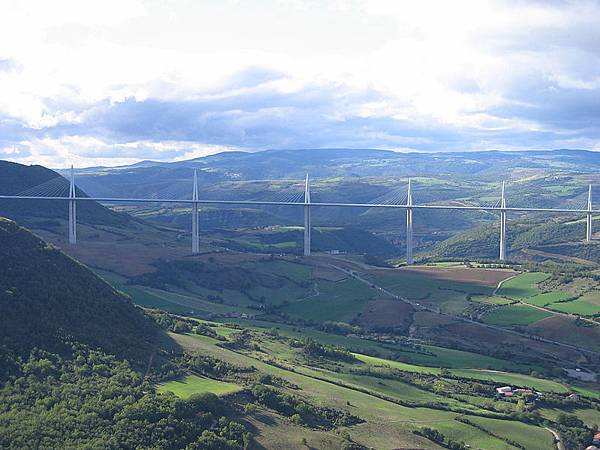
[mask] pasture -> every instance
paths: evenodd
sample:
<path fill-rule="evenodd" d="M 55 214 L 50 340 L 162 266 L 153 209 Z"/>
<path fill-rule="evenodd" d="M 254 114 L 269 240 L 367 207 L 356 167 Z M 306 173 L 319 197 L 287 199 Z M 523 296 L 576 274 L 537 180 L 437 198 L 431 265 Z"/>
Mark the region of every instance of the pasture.
<path fill-rule="evenodd" d="M 502 306 L 487 313 L 482 317 L 483 321 L 488 324 L 502 326 L 524 326 L 529 325 L 545 318 L 550 317 L 552 313 L 524 305 L 508 305 L 506 306 Z"/>
<path fill-rule="evenodd" d="M 455 440 L 464 442 L 472 446 L 499 450 L 510 448 L 502 438 L 508 436 L 534 450 L 545 450 L 549 438 L 543 428 L 522 424 L 513 420 L 496 421 L 492 419 L 483 427 L 502 437 L 493 437 L 488 432 L 454 420 L 459 414 L 477 420 L 477 414 L 496 414 L 479 405 L 452 398 L 399 381 L 349 372 L 349 368 L 363 365 L 374 367 L 395 365 L 424 373 L 436 373 L 441 369 L 406 365 L 392 361 L 360 355 L 362 363 L 338 365 L 338 369 L 334 372 L 318 365 L 292 363 L 289 359 L 296 351 L 286 348 L 286 344 L 272 337 L 255 336 L 263 350 L 259 352 L 232 351 L 218 346 L 215 340 L 204 336 L 172 335 L 188 351 L 217 357 L 232 364 L 255 367 L 259 372 L 274 375 L 297 387 L 292 389 L 282 386 L 282 390 L 305 398 L 314 403 L 347 411 L 362 418 L 366 422 L 344 429 L 354 441 L 369 447 L 380 448 L 395 448 L 399 446 L 413 448 L 433 448 L 431 442 L 414 435 L 411 431 L 426 426 L 435 428 Z M 339 448 L 339 432 L 328 433 L 299 428 L 287 420 L 283 427 L 277 417 L 269 415 L 269 422 L 260 422 L 261 434 L 258 439 L 258 443 L 264 444 L 277 442 L 278 448 L 299 448 L 300 437 L 307 437 L 307 441 L 322 448 Z M 469 377 L 491 376 L 500 383 L 511 383 L 517 385 L 537 385 L 539 389 L 566 391 L 565 387 L 560 384 L 519 374 L 478 371 L 474 371 Z M 265 417 L 265 411 L 259 409 L 256 417 Z M 414 407 L 404 406 L 404 402 L 416 402 Z M 425 405 L 446 405 L 441 408 Z M 455 407 L 463 413 L 454 412 Z M 278 360 L 276 365 L 270 360 Z"/>
<path fill-rule="evenodd" d="M 450 369 L 451 374 L 462 377 L 483 380 L 492 380 L 502 384 L 506 384 L 518 386 L 525 386 L 540 390 L 540 391 L 564 393 L 570 391 L 567 387 L 560 383 L 550 380 L 538 378 L 523 374 L 481 369 Z M 356 358 L 366 364 L 376 367 L 388 367 L 410 372 L 434 374 L 438 375 L 441 374 L 441 369 L 432 367 L 427 367 L 410 364 L 359 354 L 353 354 Z"/>
<path fill-rule="evenodd" d="M 550 274 L 541 272 L 527 272 L 518 275 L 510 279 L 506 280 L 496 294 L 498 295 L 511 298 L 515 300 L 522 300 L 542 293 L 537 284 L 547 280 L 550 276 Z"/>
<path fill-rule="evenodd" d="M 186 399 L 195 394 L 206 393 L 213 393 L 217 395 L 222 395 L 232 393 L 241 389 L 241 387 L 232 383 L 211 379 L 194 375 L 189 375 L 181 379 L 174 380 L 158 384 L 157 388 L 159 392 L 171 392 L 181 398 Z"/>
<path fill-rule="evenodd" d="M 283 311 L 291 315 L 318 322 L 331 321 L 341 321 L 350 322 L 362 311 L 365 306 L 371 299 L 381 297 L 382 294 L 359 281 L 354 279 L 348 279 L 340 282 L 322 281 L 318 281 L 318 293 L 305 299 L 293 302 L 283 308 Z"/>
<path fill-rule="evenodd" d="M 481 298 L 491 296 L 498 282 L 510 276 L 514 272 L 503 270 L 466 268 L 467 267 L 435 267 L 423 266 L 421 267 L 385 271 L 379 270 L 370 271 L 369 279 L 392 292 L 413 301 L 429 305 L 449 314 L 461 314 L 471 303 L 469 299 L 477 297 L 478 302 Z"/>
<path fill-rule="evenodd" d="M 542 307 L 555 304 L 555 303 L 563 301 L 571 297 L 569 294 L 563 292 L 553 291 L 551 292 L 547 292 L 535 295 L 531 297 L 527 297 L 522 299 L 523 302 L 534 305 Z"/>
<path fill-rule="evenodd" d="M 585 293 L 575 300 L 567 302 L 557 303 L 551 305 L 551 308 L 562 312 L 576 314 L 584 316 L 591 316 L 600 313 L 600 291 L 596 290 L 592 290 Z"/>

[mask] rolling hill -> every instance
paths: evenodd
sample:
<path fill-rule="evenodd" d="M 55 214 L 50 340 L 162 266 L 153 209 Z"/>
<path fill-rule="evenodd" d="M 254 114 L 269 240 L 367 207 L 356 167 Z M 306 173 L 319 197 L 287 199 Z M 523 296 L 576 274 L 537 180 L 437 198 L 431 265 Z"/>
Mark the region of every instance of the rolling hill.
<path fill-rule="evenodd" d="M 0 199 L 0 215 L 30 226 L 54 230 L 67 218 L 67 202 L 40 200 L 26 200 L 28 201 Z M 59 173 L 38 165 L 29 166 L 0 160 L 0 195 L 16 195 L 43 184 L 54 181 L 53 192 L 65 190 L 68 185 L 68 180 L 58 181 Z M 123 228 L 132 225 L 135 220 L 130 216 L 112 211 L 95 202 L 87 201 L 78 203 L 77 218 L 80 223 L 119 227 Z M 77 195 L 81 197 L 88 195 L 79 189 Z"/>
<path fill-rule="evenodd" d="M 99 348 L 109 353 L 138 360 L 146 359 L 154 346 L 158 331 L 131 302 L 128 298 L 118 292 L 79 263 L 10 220 L 0 218 L 0 259 L 2 263 L 2 273 L 0 277 L 0 347 L 16 355 L 27 355 L 34 347 L 59 352 L 73 340 L 94 348 Z"/>

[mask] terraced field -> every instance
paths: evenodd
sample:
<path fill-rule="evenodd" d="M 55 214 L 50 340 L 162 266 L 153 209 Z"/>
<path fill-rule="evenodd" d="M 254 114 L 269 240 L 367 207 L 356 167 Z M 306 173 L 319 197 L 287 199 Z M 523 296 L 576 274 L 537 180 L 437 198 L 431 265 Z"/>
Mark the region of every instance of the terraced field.
<path fill-rule="evenodd" d="M 218 341 L 205 336 L 191 335 L 173 335 L 177 342 L 189 351 L 218 358 L 230 364 L 255 368 L 261 373 L 266 373 L 286 383 L 278 382 L 278 389 L 303 398 L 317 404 L 350 412 L 364 419 L 364 423 L 344 428 L 351 440 L 366 446 L 385 449 L 404 447 L 427 449 L 437 448 L 435 444 L 411 433 L 425 426 L 438 430 L 450 439 L 468 444 L 473 448 L 496 449 L 500 450 L 521 448 L 545 450 L 553 448 L 553 438 L 549 431 L 539 426 L 510 419 L 498 412 L 485 409 L 490 404 L 509 411 L 514 411 L 514 403 L 494 400 L 493 388 L 496 384 L 520 386 L 528 386 L 537 390 L 565 395 L 571 388 L 567 385 L 550 380 L 517 373 L 492 371 L 481 368 L 467 368 L 463 365 L 476 361 L 463 352 L 439 354 L 457 366 L 444 373 L 440 368 L 411 364 L 355 353 L 357 360 L 346 362 L 308 359 L 297 345 L 290 346 L 288 339 L 297 339 L 292 328 L 279 327 L 279 336 L 264 332 L 254 326 L 252 337 L 261 350 L 249 348 L 232 351 L 217 345 Z M 266 421 L 255 421 L 253 413 L 248 419 L 259 427 L 258 443 L 268 448 L 302 448 L 302 437 L 311 446 L 327 449 L 340 448 L 339 434 L 300 428 L 290 422 L 283 422 L 259 404 L 256 418 L 264 417 Z M 489 385 L 490 397 L 473 395 L 448 396 L 444 390 L 457 386 L 457 378 L 444 378 L 449 375 L 464 380 L 497 383 Z M 438 391 L 393 378 L 394 370 L 419 377 L 441 377 Z M 314 331 L 321 341 L 339 342 L 348 338 Z M 459 416 L 468 420 L 471 424 L 456 420 Z M 593 414 L 586 408 L 581 414 Z M 232 337 L 238 330 L 227 334 Z"/>

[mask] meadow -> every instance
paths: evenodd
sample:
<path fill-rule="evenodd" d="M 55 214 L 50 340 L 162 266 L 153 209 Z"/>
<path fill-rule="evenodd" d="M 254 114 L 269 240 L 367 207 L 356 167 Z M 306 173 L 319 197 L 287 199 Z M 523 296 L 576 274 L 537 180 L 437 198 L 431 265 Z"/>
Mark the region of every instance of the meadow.
<path fill-rule="evenodd" d="M 518 275 L 510 279 L 506 280 L 496 294 L 498 295 L 511 298 L 517 300 L 522 300 L 542 293 L 541 289 L 538 288 L 537 284 L 547 280 L 551 275 L 547 273 L 537 272 L 526 272 Z"/>
<path fill-rule="evenodd" d="M 492 325 L 505 326 L 524 326 L 529 325 L 552 315 L 552 313 L 534 308 L 524 305 L 508 305 L 495 309 L 490 312 L 485 314 L 482 318 L 484 322 Z"/>
<path fill-rule="evenodd" d="M 373 298 L 381 297 L 383 295 L 357 280 L 351 279 L 347 279 L 339 282 L 323 281 L 319 281 L 317 285 L 318 293 L 315 295 L 305 299 L 291 303 L 282 309 L 282 310 L 291 315 L 319 322 L 336 320 L 340 321 L 351 322 L 362 310 L 369 301 Z"/>
<path fill-rule="evenodd" d="M 156 389 L 160 392 L 171 392 L 181 398 L 185 399 L 195 394 L 199 394 L 209 392 L 218 395 L 222 395 L 232 393 L 240 390 L 242 388 L 235 384 L 193 375 L 189 375 L 180 379 L 158 384 Z"/>
<path fill-rule="evenodd" d="M 252 327 L 251 341 L 257 344 L 233 351 L 229 350 L 210 337 L 194 335 L 171 335 L 189 352 L 217 357 L 225 362 L 239 366 L 253 367 L 261 373 L 276 377 L 278 389 L 321 405 L 348 411 L 364 420 L 361 424 L 343 428 L 345 436 L 362 445 L 378 448 L 396 448 L 400 446 L 415 448 L 435 448 L 432 443 L 411 433 L 425 426 L 436 429 L 449 438 L 469 444 L 472 448 L 501 449 L 516 449 L 509 441 L 517 443 L 523 448 L 545 450 L 553 447 L 552 435 L 541 426 L 524 423 L 508 417 L 504 413 L 486 409 L 494 404 L 506 411 L 514 411 L 514 404 L 494 399 L 494 384 L 489 386 L 489 394 L 449 395 L 446 390 L 467 382 L 456 380 L 490 381 L 499 385 L 529 386 L 537 390 L 565 395 L 572 390 L 569 386 L 555 381 L 522 374 L 464 367 L 476 359 L 466 354 L 450 352 L 444 356 L 456 366 L 445 373 L 438 367 L 428 367 L 355 353 L 356 362 L 342 362 L 320 358 L 316 360 L 307 357 L 298 346 L 290 344 L 297 338 L 293 328 L 280 327 L 274 335 L 271 327 L 260 328 L 256 322 Z M 301 428 L 280 419 L 270 410 L 258 405 L 256 412 L 247 419 L 259 426 L 261 432 L 257 439 L 259 444 L 266 446 L 275 445 L 279 448 L 301 448 L 302 437 L 306 439 L 307 445 L 322 448 L 340 448 L 339 434 Z M 396 379 L 382 377 L 389 369 L 423 378 L 423 386 Z M 432 376 L 440 380 L 438 390 L 426 388 L 426 380 Z M 330 335 L 330 342 L 342 342 L 343 336 Z M 455 420 L 458 416 L 466 418 L 478 427 Z M 228 334 L 231 339 L 242 330 L 233 328 Z M 326 333 L 316 332 L 312 335 L 321 337 L 320 342 L 324 342 Z M 257 421 L 254 417 L 264 417 L 268 422 Z M 229 327 L 225 323 L 217 328 Z"/>

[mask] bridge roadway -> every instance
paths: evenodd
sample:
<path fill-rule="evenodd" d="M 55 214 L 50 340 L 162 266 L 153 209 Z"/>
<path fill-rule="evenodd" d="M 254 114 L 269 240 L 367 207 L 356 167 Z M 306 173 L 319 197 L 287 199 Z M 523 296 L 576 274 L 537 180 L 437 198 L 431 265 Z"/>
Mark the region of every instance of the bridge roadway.
<path fill-rule="evenodd" d="M 74 198 L 59 196 L 61 197 L 20 196 L 0 195 L 0 199 L 29 200 L 79 201 L 94 201 L 102 203 L 150 203 L 193 204 L 251 205 L 282 206 L 339 207 L 368 208 L 381 208 L 404 209 L 458 210 L 524 212 L 568 213 L 579 214 L 600 214 L 600 210 L 596 209 L 541 208 L 521 207 L 512 207 L 465 205 L 424 205 L 353 203 L 329 202 L 294 202 L 274 201 L 244 200 L 176 199 L 130 198 L 106 197 L 78 197 Z"/>

